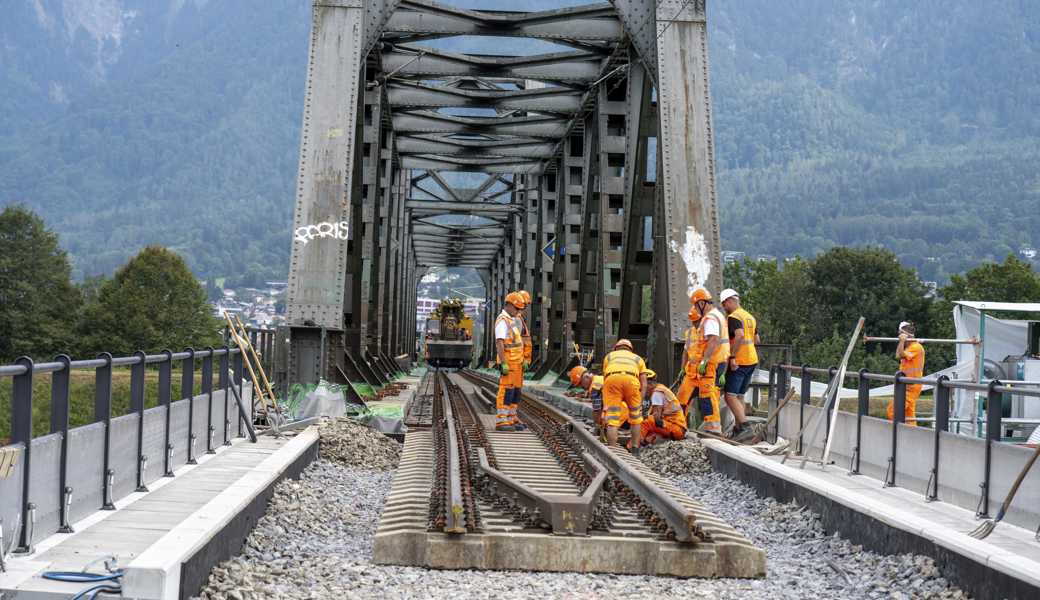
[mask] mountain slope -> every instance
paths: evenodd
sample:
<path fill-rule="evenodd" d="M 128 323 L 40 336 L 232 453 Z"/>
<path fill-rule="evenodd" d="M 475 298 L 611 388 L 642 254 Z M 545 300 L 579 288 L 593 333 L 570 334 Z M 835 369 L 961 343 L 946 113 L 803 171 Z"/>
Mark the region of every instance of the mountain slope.
<path fill-rule="evenodd" d="M 815 253 L 836 244 L 881 244 L 892 249 L 927 279 L 942 279 L 981 261 L 1040 244 L 1040 178 L 1038 171 L 1040 120 L 1035 99 L 1040 96 L 1040 6 L 1026 0 L 993 3 L 820 0 L 780 3 L 767 0 L 712 0 L 709 4 L 716 149 L 724 249 L 780 256 Z M 19 0 L 6 7 L 0 26 L 0 87 L 9 93 L 0 94 L 0 205 L 22 201 L 40 212 L 72 255 L 77 275 L 108 273 L 146 243 L 164 243 L 184 254 L 197 274 L 208 279 L 249 271 L 285 277 L 309 27 L 309 0 Z M 452 0 L 454 4 L 520 10 L 560 6 L 559 0 L 504 1 Z M 515 52 L 528 53 L 537 47 L 517 44 Z"/>

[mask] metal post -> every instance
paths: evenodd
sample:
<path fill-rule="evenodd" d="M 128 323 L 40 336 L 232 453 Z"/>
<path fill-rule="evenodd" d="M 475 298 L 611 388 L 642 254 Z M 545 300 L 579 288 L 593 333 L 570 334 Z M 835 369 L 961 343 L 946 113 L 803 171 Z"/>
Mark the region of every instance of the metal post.
<path fill-rule="evenodd" d="M 163 351 L 165 358 L 159 365 L 158 384 L 158 404 L 164 407 L 164 467 L 163 471 L 164 477 L 173 477 L 172 464 L 172 453 L 173 447 L 170 434 L 171 425 L 172 373 L 172 366 L 173 360 L 171 351 L 167 349 Z"/>
<path fill-rule="evenodd" d="M 61 439 L 59 475 L 59 533 L 72 533 L 73 530 L 69 524 L 68 508 L 71 500 L 72 488 L 67 485 L 69 411 L 70 413 L 70 390 L 71 360 L 69 356 L 63 354 L 55 357 L 54 361 L 63 364 L 61 369 L 53 372 L 51 388 L 51 415 L 50 433 L 61 433 Z"/>
<path fill-rule="evenodd" d="M 145 484 L 145 471 L 147 467 L 147 458 L 144 454 L 144 421 L 146 354 L 142 351 L 137 351 L 134 355 L 139 361 L 131 366 L 131 388 L 130 409 L 138 414 L 137 434 L 137 470 L 136 474 L 137 492 L 147 492 L 148 489 Z"/>
<path fill-rule="evenodd" d="M 862 443 L 862 426 L 863 418 L 869 411 L 869 382 L 866 377 L 868 371 L 864 368 L 859 370 L 858 389 L 858 401 L 856 423 L 856 441 L 852 459 L 852 464 L 850 470 L 850 475 L 856 475 L 860 474 Z"/>
<path fill-rule="evenodd" d="M 905 410 L 906 384 L 902 381 L 905 375 L 902 371 L 896 373 L 895 377 L 894 398 L 893 402 L 894 406 L 892 426 L 891 453 L 888 461 L 888 465 L 884 487 L 891 487 L 896 485 L 897 453 L 897 445 L 899 425 L 905 421 Z"/>
<path fill-rule="evenodd" d="M 213 441 L 215 430 L 213 423 L 213 347 L 207 347 L 203 350 L 207 353 L 203 357 L 202 361 L 201 384 L 201 393 L 207 397 L 207 405 L 206 454 L 214 454 Z"/>
<path fill-rule="evenodd" d="M 989 506 L 989 492 L 991 484 L 992 450 L 993 444 L 1000 441 L 1002 437 L 1002 396 L 995 388 L 1002 385 L 999 380 L 991 380 L 988 385 L 986 411 L 986 432 L 984 474 L 984 481 L 980 484 L 981 494 L 977 518 L 989 518 L 988 510 Z"/>
<path fill-rule="evenodd" d="M 219 385 L 223 393 L 223 403 L 224 407 L 223 416 L 224 420 L 223 431 L 224 440 L 222 445 L 231 446 L 230 435 L 230 428 L 231 424 L 229 412 L 230 410 L 230 379 L 229 375 L 230 363 L 230 348 L 226 343 L 223 348 L 224 351 L 220 358 L 219 367 Z"/>
<path fill-rule="evenodd" d="M 949 380 L 948 376 L 942 375 L 937 378 L 934 391 L 935 401 L 934 440 L 933 453 L 933 465 L 931 470 L 929 486 L 926 492 L 926 501 L 938 500 L 940 443 L 941 433 L 949 430 L 949 417 L 951 389 L 946 384 Z"/>
<path fill-rule="evenodd" d="M 194 452 L 194 448 L 196 437 L 193 426 L 194 418 L 194 371 L 195 349 L 186 347 L 185 351 L 190 355 L 182 360 L 181 398 L 188 400 L 188 425 L 187 464 L 193 465 L 197 464 Z"/>
<path fill-rule="evenodd" d="M 782 377 L 780 373 L 783 367 L 777 366 L 771 366 L 769 372 L 768 404 L 767 411 L 768 416 L 774 414 L 777 410 L 779 403 L 781 393 L 781 383 Z M 779 420 L 779 415 L 777 415 L 773 422 L 769 424 L 768 429 L 764 434 L 767 439 L 773 440 L 771 433 L 776 431 L 776 424 Z"/>
<path fill-rule="evenodd" d="M 833 366 L 829 368 L 829 377 L 836 387 L 833 397 L 833 402 L 840 405 L 840 392 L 843 386 L 843 381 L 834 381 L 838 371 L 837 367 Z M 824 412 L 823 417 L 825 430 L 824 441 L 828 440 L 830 435 L 830 412 L 833 405 L 824 398 L 825 402 L 821 404 Z"/>
<path fill-rule="evenodd" d="M 235 351 L 232 361 L 234 374 L 232 383 L 237 389 L 240 397 L 244 399 L 244 393 L 243 376 L 244 370 L 243 357 L 241 351 Z M 255 402 L 251 397 L 249 405 L 249 415 L 246 415 L 250 423 L 255 423 Z M 238 427 L 240 438 L 243 434 L 241 419 L 239 419 Z"/>
<path fill-rule="evenodd" d="M 803 364 L 801 368 L 801 394 L 799 406 L 799 426 L 798 449 L 798 453 L 803 455 L 803 435 L 805 426 L 804 418 L 805 406 L 810 401 L 811 393 L 811 380 L 808 371 L 808 365 Z"/>
<path fill-rule="evenodd" d="M 111 437 L 111 392 L 112 370 L 112 355 L 106 352 L 100 354 L 98 358 L 105 361 L 104 365 L 95 370 L 95 422 L 104 422 L 103 463 L 103 477 L 102 481 L 103 493 L 103 501 L 102 510 L 115 510 L 111 489 L 114 478 L 114 471 L 110 465 Z"/>
<path fill-rule="evenodd" d="M 24 367 L 25 372 L 13 378 L 11 424 L 13 444 L 23 444 L 23 471 L 21 507 L 21 521 L 22 525 L 17 549 L 18 553 L 32 553 L 33 549 L 31 532 L 30 513 L 32 509 L 30 499 L 31 491 L 31 454 L 33 406 L 33 360 L 25 355 L 16 359 L 15 364 Z"/>

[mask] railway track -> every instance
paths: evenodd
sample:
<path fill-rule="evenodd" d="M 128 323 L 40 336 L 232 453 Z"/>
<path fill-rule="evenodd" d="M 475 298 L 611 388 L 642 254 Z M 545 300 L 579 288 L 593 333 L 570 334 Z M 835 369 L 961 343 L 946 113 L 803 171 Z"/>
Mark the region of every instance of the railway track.
<path fill-rule="evenodd" d="M 434 370 L 421 384 L 415 401 L 431 404 L 430 426 L 409 429 L 401 464 L 377 532 L 374 551 L 375 562 L 447 568 L 498 568 L 561 571 L 584 571 L 686 576 L 763 577 L 766 557 L 741 535 L 620 448 L 605 446 L 579 422 L 534 397 L 524 394 L 518 412 L 529 430 L 509 433 L 494 431 L 494 382 L 474 372 L 445 373 Z"/>

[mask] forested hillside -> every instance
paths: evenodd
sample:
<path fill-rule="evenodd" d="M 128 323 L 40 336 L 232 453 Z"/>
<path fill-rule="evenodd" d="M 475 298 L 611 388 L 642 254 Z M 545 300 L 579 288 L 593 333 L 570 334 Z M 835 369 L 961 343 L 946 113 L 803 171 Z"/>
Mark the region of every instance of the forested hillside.
<path fill-rule="evenodd" d="M 925 278 L 942 280 L 975 264 L 1040 244 L 1040 113 L 1040 5 L 1025 0 L 928 2 L 825 0 L 709 0 L 716 147 L 724 248 L 754 255 L 812 255 L 837 244 L 882 244 Z M 5 4 L 0 30 L 0 206 L 21 201 L 38 211 L 58 234 L 78 276 L 110 272 L 147 244 L 164 244 L 183 254 L 199 277 L 223 277 L 249 270 L 283 278 L 287 269 L 296 160 L 310 20 L 308 0 L 14 0 Z M 582 3 L 551 0 L 450 0 L 454 4 L 520 10 Z"/>

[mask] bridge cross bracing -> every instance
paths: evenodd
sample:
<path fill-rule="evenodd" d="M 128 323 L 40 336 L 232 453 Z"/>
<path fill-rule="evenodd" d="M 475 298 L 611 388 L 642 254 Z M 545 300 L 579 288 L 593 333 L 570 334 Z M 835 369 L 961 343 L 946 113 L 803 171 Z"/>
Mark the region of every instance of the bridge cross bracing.
<path fill-rule="evenodd" d="M 281 375 L 292 381 L 343 380 L 383 382 L 393 368 L 391 358 L 414 350 L 416 285 L 432 266 L 471 267 L 481 275 L 488 295 L 485 319 L 495 317 L 507 292 L 526 288 L 534 296 L 529 319 L 535 346 L 535 367 L 542 372 L 566 368 L 574 342 L 602 357 L 616 338 L 627 337 L 671 378 L 677 368 L 691 287 L 702 284 L 718 291 L 721 278 L 704 0 L 619 0 L 533 12 L 464 8 L 430 0 L 316 0 L 314 4 L 294 222 L 296 229 L 337 223 L 339 235 L 294 238 L 290 268 L 289 325 L 282 333 Z M 458 49 L 480 39 L 480 51 Z"/>

